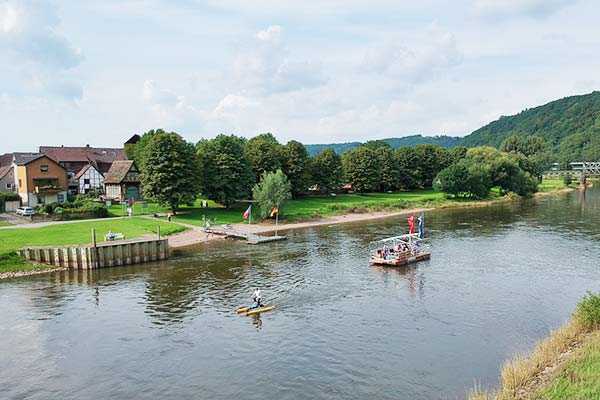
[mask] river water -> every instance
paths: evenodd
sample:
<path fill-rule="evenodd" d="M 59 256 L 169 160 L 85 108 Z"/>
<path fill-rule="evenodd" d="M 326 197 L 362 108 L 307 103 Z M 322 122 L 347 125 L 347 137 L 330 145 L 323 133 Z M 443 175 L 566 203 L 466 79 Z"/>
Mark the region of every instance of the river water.
<path fill-rule="evenodd" d="M 161 264 L 24 278 L 0 283 L 0 397 L 10 399 L 341 399 L 460 399 L 476 384 L 484 388 L 496 386 L 502 361 L 516 353 L 529 350 L 535 342 L 566 321 L 579 299 L 589 290 L 600 291 L 600 190 L 592 189 L 584 197 L 579 193 L 463 210 L 441 210 L 425 215 L 433 253 L 430 261 L 406 268 L 390 269 L 368 266 L 368 245 L 371 241 L 398 234 L 405 229 L 405 218 L 308 229 L 289 233 L 289 241 L 252 247 L 238 242 L 212 243 L 197 251 Z M 261 287 L 268 302 L 276 303 L 279 309 L 258 318 L 236 316 L 233 309 L 248 302 L 254 287 Z"/>

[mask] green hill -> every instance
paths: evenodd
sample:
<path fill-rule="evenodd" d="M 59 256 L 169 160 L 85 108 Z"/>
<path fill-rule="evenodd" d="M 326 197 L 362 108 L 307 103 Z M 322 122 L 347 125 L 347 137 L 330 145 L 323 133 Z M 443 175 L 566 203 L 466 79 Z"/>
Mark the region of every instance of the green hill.
<path fill-rule="evenodd" d="M 533 108 L 527 109 L 513 116 L 503 116 L 499 119 L 473 132 L 461 140 L 460 144 L 469 147 L 487 145 L 498 147 L 506 138 L 512 135 L 526 136 L 535 135 L 542 137 L 557 151 L 560 159 L 567 160 L 600 159 L 600 92 L 596 91 L 589 94 L 567 97 Z"/>
<path fill-rule="evenodd" d="M 382 141 L 388 143 L 392 148 L 409 147 L 421 144 L 432 144 L 439 145 L 443 147 L 452 147 L 458 144 L 461 138 L 442 135 L 440 136 L 432 136 L 413 135 L 404 137 L 383 139 Z M 325 144 L 312 144 L 306 145 L 307 150 L 311 156 L 313 156 L 328 148 L 333 149 L 336 153 L 341 154 L 345 152 L 361 145 L 361 142 L 347 142 L 349 143 Z"/>

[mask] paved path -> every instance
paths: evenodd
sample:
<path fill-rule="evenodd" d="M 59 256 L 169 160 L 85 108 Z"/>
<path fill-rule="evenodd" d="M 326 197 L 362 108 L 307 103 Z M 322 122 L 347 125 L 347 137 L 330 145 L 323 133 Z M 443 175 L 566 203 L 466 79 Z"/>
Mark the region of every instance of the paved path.
<path fill-rule="evenodd" d="M 87 222 L 106 221 L 129 218 L 127 217 L 112 217 L 108 218 L 86 219 L 81 220 L 59 221 L 53 221 L 23 224 L 15 225 L 0 227 L 0 230 L 20 229 L 21 228 L 31 229 L 57 225 L 70 224 Z"/>

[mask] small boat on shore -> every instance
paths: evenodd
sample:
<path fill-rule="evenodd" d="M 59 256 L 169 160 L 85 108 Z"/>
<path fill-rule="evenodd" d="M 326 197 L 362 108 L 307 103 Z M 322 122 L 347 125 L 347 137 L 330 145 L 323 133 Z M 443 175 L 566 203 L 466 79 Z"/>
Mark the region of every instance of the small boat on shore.
<path fill-rule="evenodd" d="M 236 312 L 238 314 L 247 316 L 251 315 L 260 314 L 260 313 L 272 311 L 275 307 L 274 305 L 268 305 L 264 306 L 255 308 L 251 307 L 242 307 L 237 309 Z"/>

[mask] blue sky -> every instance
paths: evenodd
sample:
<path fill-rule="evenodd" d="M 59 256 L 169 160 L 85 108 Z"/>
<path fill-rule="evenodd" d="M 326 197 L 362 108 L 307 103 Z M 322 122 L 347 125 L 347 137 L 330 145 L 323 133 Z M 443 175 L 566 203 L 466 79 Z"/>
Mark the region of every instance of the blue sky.
<path fill-rule="evenodd" d="M 0 0 L 0 152 L 33 150 L 40 145 L 78 145 L 117 146 L 133 134 L 157 127 L 176 131 L 192 142 L 226 132 L 250 137 L 261 132 L 273 132 L 283 143 L 293 138 L 309 144 L 405 136 L 413 133 L 464 135 L 490 121 L 557 98 L 600 90 L 600 3 L 590 0 L 468 0 L 444 1 L 340 0 L 300 1 L 264 0 L 128 0 L 78 1 Z"/>

